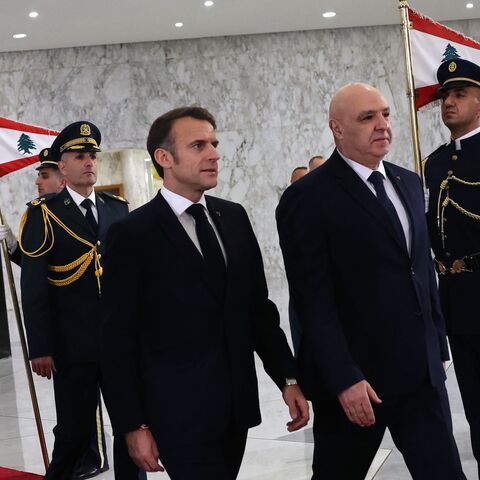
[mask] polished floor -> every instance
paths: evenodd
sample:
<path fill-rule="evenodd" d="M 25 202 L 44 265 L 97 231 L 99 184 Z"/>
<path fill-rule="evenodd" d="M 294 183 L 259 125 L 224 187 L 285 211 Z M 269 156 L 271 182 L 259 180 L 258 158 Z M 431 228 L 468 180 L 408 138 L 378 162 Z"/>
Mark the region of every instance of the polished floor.
<path fill-rule="evenodd" d="M 239 480 L 310 480 L 313 443 L 311 427 L 291 434 L 286 431 L 288 412 L 276 387 L 262 370 L 260 361 L 258 366 L 263 424 L 250 430 L 245 457 L 239 476 Z M 43 474 L 42 461 L 17 330 L 13 318 L 10 314 L 10 332 L 13 350 L 12 358 L 0 360 L 0 466 Z M 454 369 L 452 365 L 448 370 L 447 386 L 449 393 L 454 425 L 454 431 L 461 455 L 462 461 L 468 480 L 476 480 L 476 465 L 471 452 L 468 431 L 456 383 Z M 367 478 L 378 480 L 406 480 L 411 478 L 400 455 L 387 433 Z M 51 381 L 38 378 L 35 382 L 47 442 L 50 452 L 53 444 L 52 428 L 55 424 L 55 414 L 52 385 Z M 288 331 L 286 287 L 283 281 L 270 281 L 271 298 L 279 305 L 283 327 Z M 111 459 L 111 429 L 108 418 L 105 419 L 108 447 Z M 112 470 L 95 478 L 101 480 L 114 480 L 114 474 Z M 149 479 L 168 480 L 168 474 L 148 474 Z M 348 462 L 348 451 L 344 457 Z"/>

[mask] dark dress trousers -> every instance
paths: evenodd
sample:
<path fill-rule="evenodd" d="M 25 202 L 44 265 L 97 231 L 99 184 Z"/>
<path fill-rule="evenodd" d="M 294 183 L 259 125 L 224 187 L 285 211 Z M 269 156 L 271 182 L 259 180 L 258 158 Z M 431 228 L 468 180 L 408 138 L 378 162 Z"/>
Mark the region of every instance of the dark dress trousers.
<path fill-rule="evenodd" d="M 425 175 L 426 185 L 429 191 L 429 205 L 427 216 L 432 246 L 436 259 L 450 268 L 455 260 L 477 254 L 473 264 L 467 266 L 470 271 L 452 274 L 449 272 L 439 275 L 439 290 L 457 378 L 467 419 L 470 426 L 473 453 L 477 461 L 480 476 L 480 328 L 479 310 L 475 302 L 480 289 L 480 135 L 480 133 L 460 141 L 461 147 L 458 151 L 454 141 L 441 147 L 429 156 L 425 164 Z M 441 184 L 450 177 L 446 189 L 441 190 Z M 443 210 L 442 204 L 446 201 L 447 195 L 451 201 Z"/>
<path fill-rule="evenodd" d="M 153 200 L 113 226 L 108 234 L 105 273 L 104 305 L 106 318 L 102 346 L 106 403 L 115 433 L 130 432 L 145 423 L 151 428 L 160 452 L 160 458 L 173 480 L 224 480 L 236 478 L 245 445 L 247 429 L 261 423 L 254 353 L 258 353 L 268 374 L 281 389 L 286 377 L 295 376 L 294 360 L 279 322 L 277 308 L 269 300 L 260 250 L 246 212 L 240 205 L 213 197 L 206 196 L 208 209 L 224 245 L 227 259 L 225 287 L 219 290 L 209 276 L 202 256 L 189 237 L 173 211 L 159 191 Z"/>
<path fill-rule="evenodd" d="M 384 161 L 385 169 L 408 215 L 411 234 L 411 253 L 406 250 L 404 238 L 400 238 L 386 210 L 360 177 L 335 151 L 325 165 L 297 182 L 286 190 L 277 209 L 277 222 L 293 306 L 298 315 L 302 328 L 299 356 L 299 375 L 306 394 L 313 402 L 315 421 L 314 479 L 360 480 L 364 478 L 387 426 L 414 479 L 463 479 L 456 446 L 452 437 L 450 413 L 444 385 L 445 375 L 441 362 L 448 358 L 444 324 L 438 300 L 424 212 L 424 197 L 418 175 Z M 341 407 L 337 395 L 363 379 L 367 380 L 383 401 L 383 405 L 374 405 L 376 425 L 362 428 L 349 422 Z"/>
<path fill-rule="evenodd" d="M 87 450 L 92 438 L 97 438 L 97 420 L 98 390 L 100 375 L 99 361 L 100 305 L 101 299 L 93 259 L 84 272 L 73 283 L 63 286 L 52 285 L 46 278 L 64 279 L 78 271 L 80 264 L 65 272 L 52 271 L 49 266 L 66 266 L 92 249 L 82 241 L 96 246 L 100 256 L 104 255 L 105 235 L 111 223 L 127 215 L 128 209 L 126 202 L 108 194 L 96 194 L 99 230 L 96 234 L 65 188 L 62 192 L 45 196 L 29 203 L 25 226 L 20 239 L 25 250 L 33 253 L 45 243 L 38 253 L 45 252 L 39 256 L 22 255 L 22 270 L 21 274 L 22 302 L 30 359 L 52 355 L 57 371 L 53 376 L 57 418 L 57 424 L 54 430 L 55 440 L 51 463 L 45 479 L 66 479 L 72 477 L 76 464 L 84 473 L 86 465 L 81 458 Z M 63 228 L 50 216 L 51 231 L 45 239 L 45 222 L 41 205 L 45 205 L 63 224 Z M 97 460 L 102 468 L 106 467 L 103 449 Z"/>

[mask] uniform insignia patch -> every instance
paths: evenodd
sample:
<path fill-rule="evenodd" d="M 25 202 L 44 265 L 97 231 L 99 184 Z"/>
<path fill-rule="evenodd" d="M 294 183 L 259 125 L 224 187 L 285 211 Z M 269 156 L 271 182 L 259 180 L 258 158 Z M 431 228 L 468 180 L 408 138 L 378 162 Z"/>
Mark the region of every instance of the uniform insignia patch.
<path fill-rule="evenodd" d="M 448 69 L 450 72 L 454 72 L 457 68 L 457 64 L 453 61 L 449 64 Z"/>
<path fill-rule="evenodd" d="M 70 205 L 71 201 L 70 198 L 65 198 L 64 200 L 64 204 L 66 205 Z"/>

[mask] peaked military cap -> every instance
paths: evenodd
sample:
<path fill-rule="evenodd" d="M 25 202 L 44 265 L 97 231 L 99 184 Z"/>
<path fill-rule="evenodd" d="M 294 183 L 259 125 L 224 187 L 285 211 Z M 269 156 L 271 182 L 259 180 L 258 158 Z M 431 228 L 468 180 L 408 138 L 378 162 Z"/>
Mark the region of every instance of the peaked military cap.
<path fill-rule="evenodd" d="M 53 156 L 59 159 L 63 153 L 72 151 L 77 152 L 100 152 L 101 134 L 98 128 L 93 123 L 86 121 L 79 121 L 69 125 L 62 130 L 56 138 L 51 147 L 51 151 Z"/>
<path fill-rule="evenodd" d="M 448 60 L 441 64 L 437 71 L 437 79 L 441 86 L 438 91 L 440 93 L 452 88 L 456 88 L 472 86 L 480 87 L 480 66 L 470 61 L 459 58 L 458 59 Z"/>
<path fill-rule="evenodd" d="M 53 168 L 58 169 L 58 159 L 53 156 L 51 152 L 51 149 L 47 148 L 45 148 L 40 151 L 39 155 L 39 160 L 40 164 L 36 169 L 37 171 L 46 168 Z"/>

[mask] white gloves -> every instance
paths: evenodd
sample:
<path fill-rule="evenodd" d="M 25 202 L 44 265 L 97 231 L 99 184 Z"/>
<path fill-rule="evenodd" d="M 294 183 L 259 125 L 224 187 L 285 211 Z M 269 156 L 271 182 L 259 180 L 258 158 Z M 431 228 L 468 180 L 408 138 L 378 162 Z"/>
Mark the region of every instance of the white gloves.
<path fill-rule="evenodd" d="M 6 240 L 9 253 L 11 254 L 16 249 L 17 245 L 17 240 L 10 228 L 7 224 L 3 224 L 5 225 L 0 225 L 0 241 Z"/>

